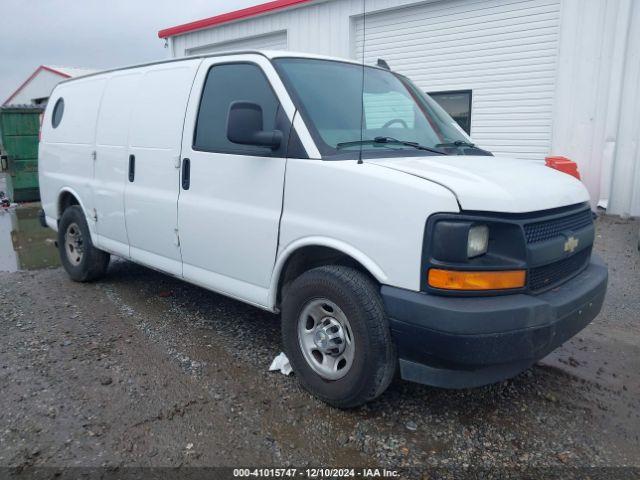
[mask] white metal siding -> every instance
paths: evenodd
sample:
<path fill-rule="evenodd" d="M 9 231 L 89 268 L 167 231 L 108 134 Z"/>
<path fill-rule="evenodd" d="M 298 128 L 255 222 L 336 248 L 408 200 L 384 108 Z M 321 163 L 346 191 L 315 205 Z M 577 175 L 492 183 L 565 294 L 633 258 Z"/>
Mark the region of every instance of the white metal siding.
<path fill-rule="evenodd" d="M 233 41 L 254 36 L 270 35 L 276 32 L 287 31 L 287 49 L 298 51 L 346 57 L 350 56 L 350 16 L 362 13 L 363 0 L 333 0 L 331 1 L 320 1 L 263 15 L 183 34 L 172 38 L 171 54 L 175 57 L 181 57 L 189 54 L 193 49 L 201 46 Z M 379 4 L 385 6 L 390 2 L 410 2 L 414 0 L 367 0 L 368 5 Z"/>
<path fill-rule="evenodd" d="M 523 158 L 541 159 L 549 153 L 565 155 L 577 162 L 595 204 L 599 199 L 612 213 L 640 215 L 640 99 L 639 90 L 640 0 L 364 0 L 317 0 L 308 4 L 176 36 L 171 39 L 171 56 L 182 57 L 195 48 L 286 31 L 288 50 L 346 57 L 362 54 L 362 16 L 364 5 L 367 12 L 366 62 L 373 63 L 380 57 L 387 59 L 393 68 L 408 74 L 425 91 L 473 89 L 472 135 L 478 143 L 496 152 Z"/>
<path fill-rule="evenodd" d="M 222 51 L 243 50 L 259 49 L 268 50 L 287 50 L 287 31 L 280 31 L 268 34 L 242 38 L 234 40 L 221 42 L 187 49 L 187 54 L 192 55 L 224 52 Z"/>
<path fill-rule="evenodd" d="M 625 216 L 640 216 L 640 3 L 636 0 L 604 0 L 600 1 L 562 0 L 562 22 L 553 133 L 552 153 L 566 156 L 578 162 L 583 182 L 587 185 L 594 202 L 606 207 L 608 212 Z"/>
<path fill-rule="evenodd" d="M 172 57 L 182 57 L 188 55 L 196 48 L 228 42 L 285 31 L 287 32 L 287 49 L 297 51 L 349 58 L 353 52 L 350 40 L 352 33 L 352 17 L 363 14 L 363 5 L 368 13 L 417 4 L 415 0 L 351 0 L 316 0 L 312 2 L 270 13 L 181 34 L 170 38 L 171 48 L 169 52 Z M 422 4 L 440 2 L 444 0 L 422 0 Z"/>
<path fill-rule="evenodd" d="M 471 134 L 475 142 L 495 153 L 521 158 L 542 160 L 550 151 L 560 7 L 559 0 L 491 1 L 455 0 L 401 8 L 356 18 L 354 32 L 354 55 L 371 65 L 379 58 L 385 59 L 393 69 L 408 76 L 424 91 L 473 90 Z"/>

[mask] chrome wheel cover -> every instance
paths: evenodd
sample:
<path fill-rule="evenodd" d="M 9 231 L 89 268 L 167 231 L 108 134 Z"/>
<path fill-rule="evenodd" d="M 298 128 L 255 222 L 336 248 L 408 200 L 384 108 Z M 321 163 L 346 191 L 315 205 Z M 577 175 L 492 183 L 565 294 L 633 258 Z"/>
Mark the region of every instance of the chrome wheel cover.
<path fill-rule="evenodd" d="M 333 302 L 323 297 L 309 301 L 302 309 L 298 322 L 298 338 L 300 347 L 305 359 L 310 367 L 319 375 L 326 380 L 337 380 L 345 376 L 349 371 L 353 362 L 355 351 L 355 344 L 352 329 L 344 312 Z"/>

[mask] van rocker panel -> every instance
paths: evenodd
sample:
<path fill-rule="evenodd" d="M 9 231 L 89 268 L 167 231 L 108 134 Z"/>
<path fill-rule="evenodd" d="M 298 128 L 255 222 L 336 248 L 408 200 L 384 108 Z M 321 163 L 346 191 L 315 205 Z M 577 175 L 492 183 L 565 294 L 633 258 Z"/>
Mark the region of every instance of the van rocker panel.
<path fill-rule="evenodd" d="M 516 294 L 497 297 L 443 297 L 383 286 L 381 292 L 394 340 L 397 346 L 402 379 L 447 388 L 468 388 L 496 382 L 512 377 L 531 366 L 587 326 L 600 312 L 606 291 L 608 273 L 605 265 L 594 255 L 591 262 L 583 272 L 565 283 L 540 295 Z"/>

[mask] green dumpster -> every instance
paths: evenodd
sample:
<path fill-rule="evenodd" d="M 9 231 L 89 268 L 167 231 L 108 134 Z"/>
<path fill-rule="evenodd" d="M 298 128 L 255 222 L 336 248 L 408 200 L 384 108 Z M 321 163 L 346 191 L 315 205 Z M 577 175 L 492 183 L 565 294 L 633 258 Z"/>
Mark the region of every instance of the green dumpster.
<path fill-rule="evenodd" d="M 7 195 L 12 202 L 26 202 L 39 200 L 39 191 L 37 166 L 38 162 L 38 150 L 40 119 L 43 109 L 38 107 L 28 106 L 8 106 L 0 108 L 0 129 L 3 154 L 6 158 L 6 162 L 2 162 L 3 167 L 6 168 Z"/>

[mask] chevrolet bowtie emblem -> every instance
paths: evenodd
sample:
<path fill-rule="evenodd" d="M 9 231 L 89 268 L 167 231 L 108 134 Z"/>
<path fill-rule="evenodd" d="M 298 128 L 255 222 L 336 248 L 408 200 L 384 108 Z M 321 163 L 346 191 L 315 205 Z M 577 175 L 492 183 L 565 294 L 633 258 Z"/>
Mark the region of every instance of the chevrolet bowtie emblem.
<path fill-rule="evenodd" d="M 564 251 L 567 252 L 573 253 L 578 246 L 579 242 L 580 241 L 576 238 L 570 235 L 564 244 Z"/>

